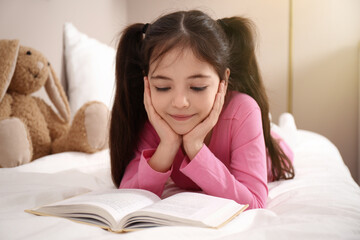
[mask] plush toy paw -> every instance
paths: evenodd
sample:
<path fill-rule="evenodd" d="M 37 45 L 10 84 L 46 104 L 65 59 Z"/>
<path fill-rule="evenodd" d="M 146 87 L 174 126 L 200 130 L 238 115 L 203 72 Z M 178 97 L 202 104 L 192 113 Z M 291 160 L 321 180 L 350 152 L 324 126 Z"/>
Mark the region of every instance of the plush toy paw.
<path fill-rule="evenodd" d="M 86 104 L 78 110 L 74 117 L 72 124 L 69 131 L 66 136 L 62 137 L 59 139 L 55 140 L 53 147 L 53 152 L 74 151 L 78 151 L 90 153 L 93 153 L 97 151 L 102 150 L 108 147 L 109 116 L 109 111 L 105 104 L 95 101 L 93 101 Z"/>
<path fill-rule="evenodd" d="M 32 157 L 32 146 L 30 136 L 26 126 L 19 118 L 9 118 L 0 121 L 0 167 L 13 167 L 21 165 L 30 162 Z"/>

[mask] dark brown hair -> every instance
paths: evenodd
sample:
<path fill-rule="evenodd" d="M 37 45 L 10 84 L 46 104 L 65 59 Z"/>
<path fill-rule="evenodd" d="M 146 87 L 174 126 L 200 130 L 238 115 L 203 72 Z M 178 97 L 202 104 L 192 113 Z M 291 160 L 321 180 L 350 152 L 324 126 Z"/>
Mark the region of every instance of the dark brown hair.
<path fill-rule="evenodd" d="M 118 47 L 116 58 L 116 90 L 111 120 L 110 133 L 110 150 L 112 179 L 115 185 L 119 186 L 127 166 L 134 156 L 141 132 L 147 119 L 147 115 L 143 103 L 143 94 L 144 90 L 143 79 L 148 73 L 150 61 L 155 61 L 176 47 L 185 48 L 190 47 L 197 57 L 213 66 L 220 79 L 224 79 L 226 69 L 230 67 L 229 90 L 235 90 L 249 95 L 255 99 L 261 109 L 264 137 L 268 153 L 272 160 L 272 172 L 275 180 L 293 178 L 294 170 L 290 161 L 270 134 L 269 105 L 256 60 L 252 26 L 249 20 L 240 17 L 228 18 L 216 21 L 201 11 L 180 11 L 163 16 L 150 25 L 138 23 L 128 26 L 123 32 Z"/>

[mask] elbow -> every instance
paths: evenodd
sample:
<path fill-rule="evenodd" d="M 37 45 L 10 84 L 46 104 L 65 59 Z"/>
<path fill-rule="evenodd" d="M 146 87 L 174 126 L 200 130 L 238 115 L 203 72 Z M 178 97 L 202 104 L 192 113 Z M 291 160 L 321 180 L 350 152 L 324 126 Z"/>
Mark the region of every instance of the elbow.
<path fill-rule="evenodd" d="M 243 193 L 234 197 L 226 197 L 232 199 L 238 203 L 241 204 L 247 204 L 249 205 L 248 209 L 259 209 L 266 208 L 267 198 L 267 192 L 264 194 L 252 193 L 250 190 L 247 195 Z"/>
<path fill-rule="evenodd" d="M 266 206 L 268 195 L 268 188 L 266 187 L 261 191 L 250 191 L 252 196 L 250 201 L 249 202 L 249 209 L 259 209 L 266 208 Z"/>
<path fill-rule="evenodd" d="M 249 209 L 259 209 L 266 208 L 266 200 L 258 199 L 254 199 L 253 203 L 251 204 L 249 204 Z"/>

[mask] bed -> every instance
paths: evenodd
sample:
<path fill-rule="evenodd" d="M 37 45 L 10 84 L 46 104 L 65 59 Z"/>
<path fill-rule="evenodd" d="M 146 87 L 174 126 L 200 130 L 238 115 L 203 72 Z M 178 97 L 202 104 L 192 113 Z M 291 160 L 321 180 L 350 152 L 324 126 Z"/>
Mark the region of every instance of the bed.
<path fill-rule="evenodd" d="M 225 226 L 217 230 L 192 227 L 160 227 L 123 234 L 115 234 L 96 227 L 84 225 L 60 218 L 35 216 L 25 212 L 24 210 L 60 200 L 89 191 L 114 187 L 111 180 L 110 171 L 109 151 L 105 150 L 92 154 L 73 152 L 66 152 L 47 156 L 22 166 L 0 170 L 0 239 L 197 239 L 360 239 L 360 188 L 353 180 L 336 146 L 323 136 L 313 132 L 297 129 L 294 118 L 286 112 L 276 124 L 272 123 L 272 129 L 284 138 L 293 148 L 295 156 L 294 162 L 296 177 L 292 180 L 269 183 L 269 195 L 266 208 L 245 211 Z M 100 100 L 111 106 L 113 86 L 113 64 L 114 50 L 84 35 L 70 23 L 65 25 L 65 56 L 67 63 L 68 91 L 72 113 L 75 112 L 82 102 L 92 100 Z M 99 73 L 88 71 L 90 64 L 97 64 L 101 70 L 109 72 L 107 88 L 105 92 L 97 92 L 95 76 Z M 85 74 L 89 82 L 85 91 L 76 80 Z M 101 53 L 101 65 L 95 61 Z M 88 55 L 81 54 L 90 47 L 91 51 L 86 51 Z M 77 65 L 80 60 L 83 64 Z"/>

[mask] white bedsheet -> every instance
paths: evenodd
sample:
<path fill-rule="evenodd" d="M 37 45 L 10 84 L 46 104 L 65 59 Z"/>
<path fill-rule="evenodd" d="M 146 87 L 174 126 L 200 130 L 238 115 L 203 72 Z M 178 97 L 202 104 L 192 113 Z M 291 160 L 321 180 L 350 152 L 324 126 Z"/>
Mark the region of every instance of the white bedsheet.
<path fill-rule="evenodd" d="M 217 230 L 191 227 L 164 227 L 123 234 L 115 234 L 95 227 L 77 223 L 64 219 L 53 217 L 39 217 L 24 212 L 24 210 L 79 194 L 87 191 L 106 188 L 113 188 L 110 175 L 109 160 L 109 154 L 107 150 L 94 154 L 88 154 L 69 152 L 44 157 L 29 164 L 10 169 L 0 169 L 0 239 L 157 239 L 278 239 L 360 239 L 360 188 L 353 180 L 336 147 L 324 137 L 308 131 L 296 130 L 292 135 L 290 140 L 295 153 L 295 161 L 296 177 L 292 180 L 269 183 L 269 196 L 266 209 L 250 210 L 243 213 L 222 228 Z"/>

